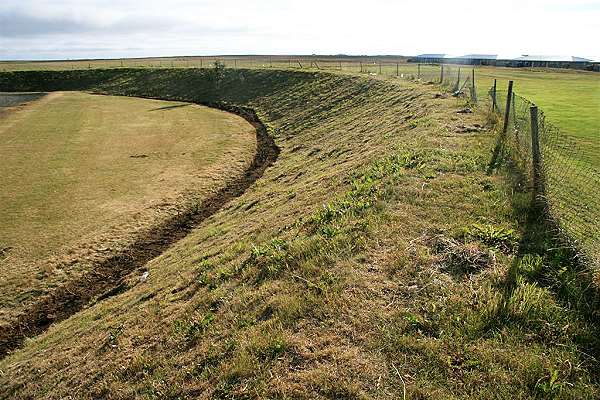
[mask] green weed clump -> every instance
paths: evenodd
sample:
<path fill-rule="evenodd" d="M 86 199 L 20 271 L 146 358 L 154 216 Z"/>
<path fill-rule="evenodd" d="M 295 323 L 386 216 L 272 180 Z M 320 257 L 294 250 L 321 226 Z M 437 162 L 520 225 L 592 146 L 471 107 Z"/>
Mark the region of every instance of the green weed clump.
<path fill-rule="evenodd" d="M 489 224 L 473 224 L 473 225 L 465 229 L 465 235 L 470 238 L 480 241 L 486 245 L 501 249 L 508 250 L 514 249 L 516 245 L 517 236 L 514 230 L 503 227 L 500 227 Z"/>

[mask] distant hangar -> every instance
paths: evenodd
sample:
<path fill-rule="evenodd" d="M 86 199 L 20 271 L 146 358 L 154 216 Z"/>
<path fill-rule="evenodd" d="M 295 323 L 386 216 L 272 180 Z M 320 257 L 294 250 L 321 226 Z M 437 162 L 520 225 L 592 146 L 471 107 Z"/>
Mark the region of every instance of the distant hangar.
<path fill-rule="evenodd" d="M 503 55 L 491 54 L 470 54 L 458 56 L 445 54 L 421 54 L 411 59 L 412 62 L 429 63 L 441 64 L 442 63 L 474 65 L 486 65 L 512 67 L 534 67 L 557 68 L 568 68 L 594 70 L 600 70 L 600 64 L 589 59 L 580 57 L 570 56 L 538 55 L 523 55 L 515 57 Z"/>

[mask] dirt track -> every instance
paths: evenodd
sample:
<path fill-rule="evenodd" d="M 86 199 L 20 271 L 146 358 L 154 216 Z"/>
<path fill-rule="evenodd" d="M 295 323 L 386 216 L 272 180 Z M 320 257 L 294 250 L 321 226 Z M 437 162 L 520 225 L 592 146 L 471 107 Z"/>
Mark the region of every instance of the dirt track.
<path fill-rule="evenodd" d="M 251 109 L 214 103 L 204 105 L 234 113 L 244 118 L 256 128 L 257 150 L 251 165 L 242 176 L 196 206 L 170 219 L 150 234 L 137 238 L 131 246 L 117 253 L 110 254 L 96 263 L 81 277 L 57 288 L 25 309 L 19 318 L 0 328 L 0 358 L 6 356 L 10 351 L 20 347 L 25 338 L 35 336 L 41 333 L 54 323 L 61 321 L 78 312 L 93 299 L 104 299 L 127 290 L 125 277 L 165 251 L 174 243 L 185 237 L 189 232 L 220 209 L 232 199 L 239 196 L 257 180 L 261 177 L 265 170 L 277 160 L 279 150 L 263 124 Z"/>

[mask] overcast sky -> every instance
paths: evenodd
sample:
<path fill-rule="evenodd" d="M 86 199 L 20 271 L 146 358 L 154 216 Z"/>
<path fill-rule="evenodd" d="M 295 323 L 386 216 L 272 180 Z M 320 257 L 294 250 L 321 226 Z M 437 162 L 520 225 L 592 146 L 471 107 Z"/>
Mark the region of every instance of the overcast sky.
<path fill-rule="evenodd" d="M 389 54 L 412 55 L 423 53 L 465 54 L 470 53 L 500 54 L 511 56 L 526 54 L 570 55 L 600 59 L 600 0 L 454 0 L 450 1 L 350 0 L 253 0 L 159 0 L 52 0 L 0 0 L 0 59 L 57 59 L 226 54 Z"/>

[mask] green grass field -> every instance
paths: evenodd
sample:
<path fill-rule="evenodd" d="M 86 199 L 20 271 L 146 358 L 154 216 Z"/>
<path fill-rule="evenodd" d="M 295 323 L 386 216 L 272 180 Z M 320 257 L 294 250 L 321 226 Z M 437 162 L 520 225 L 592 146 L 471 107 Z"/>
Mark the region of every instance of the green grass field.
<path fill-rule="evenodd" d="M 146 266 L 148 279 L 131 276 L 124 291 L 87 307 L 32 339 L 0 361 L 0 397 L 11 398 L 219 399 L 248 398 L 365 399 L 434 398 L 438 399 L 597 398 L 599 394 L 600 329 L 597 314 L 600 298 L 589 271 L 574 262 L 548 232 L 542 220 L 530 219 L 530 193 L 516 191 L 504 174 L 486 174 L 495 136 L 485 128 L 485 112 L 457 113 L 467 103 L 441 95 L 439 88 L 405 81 L 311 71 L 225 70 L 215 89 L 214 74 L 206 70 L 115 70 L 0 74 L 0 88 L 20 91 L 73 89 L 191 101 L 218 101 L 252 108 L 265 123 L 281 151 L 277 160 L 255 184 Z"/>
<path fill-rule="evenodd" d="M 0 260 L 0 323 L 20 310 L 22 306 L 84 269 L 85 260 L 110 253 L 114 249 L 124 246 L 171 215 L 184 209 L 186 204 L 198 201 L 224 184 L 228 177 L 242 173 L 253 157 L 256 145 L 254 128 L 239 116 L 193 104 L 108 96 L 100 96 L 77 92 L 56 92 L 24 106 L 11 108 L 0 115 L 0 157 L 3 167 L 0 176 L 0 247 L 3 251 Z M 62 265 L 62 260 L 77 260 L 77 264 Z"/>
<path fill-rule="evenodd" d="M 600 73 L 563 70 L 536 70 L 504 68 L 481 67 L 476 69 L 476 75 L 479 85 L 488 88 L 492 86 L 494 78 L 498 79 L 498 88 L 506 91 L 508 80 L 513 80 L 515 84 L 514 89 L 517 93 L 529 99 L 538 105 L 546 114 L 550 121 L 561 128 L 565 133 L 597 143 L 600 139 Z"/>

